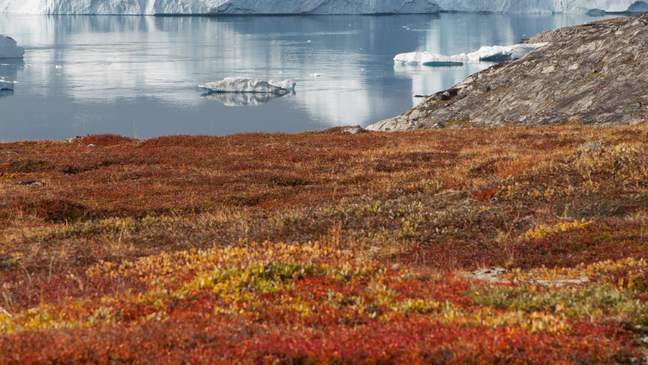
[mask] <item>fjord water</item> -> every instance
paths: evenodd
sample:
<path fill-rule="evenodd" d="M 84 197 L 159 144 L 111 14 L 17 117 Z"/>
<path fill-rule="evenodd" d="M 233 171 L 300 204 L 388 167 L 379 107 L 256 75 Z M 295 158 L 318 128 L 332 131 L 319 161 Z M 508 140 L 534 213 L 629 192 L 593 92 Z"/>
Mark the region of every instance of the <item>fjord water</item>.
<path fill-rule="evenodd" d="M 141 138 L 175 134 L 220 135 L 255 131 L 292 132 L 358 124 L 363 125 L 404 112 L 417 102 L 416 94 L 428 94 L 452 86 L 470 74 L 491 65 L 481 64 L 450 68 L 403 68 L 393 66 L 392 58 L 397 53 L 422 50 L 445 54 L 473 51 L 484 45 L 511 44 L 541 31 L 592 21 L 592 17 L 573 15 L 515 15 L 449 13 L 437 15 L 379 16 L 165 17 L 105 16 L 30 16 L 0 15 L 0 33 L 14 36 L 26 50 L 24 62 L 0 61 L 0 79 L 15 81 L 14 92 L 0 92 L 0 141 L 35 139 L 57 139 L 96 133 L 114 133 Z M 297 83 L 297 94 L 277 99 L 222 98 L 202 95 L 198 83 L 219 80 L 230 75 L 266 79 L 294 79 Z"/>

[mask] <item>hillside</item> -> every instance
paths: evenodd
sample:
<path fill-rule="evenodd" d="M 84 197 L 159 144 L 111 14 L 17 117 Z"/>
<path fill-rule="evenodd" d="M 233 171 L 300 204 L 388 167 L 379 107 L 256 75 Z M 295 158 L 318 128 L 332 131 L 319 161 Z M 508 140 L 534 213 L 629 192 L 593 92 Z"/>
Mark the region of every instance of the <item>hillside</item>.
<path fill-rule="evenodd" d="M 559 29 L 538 35 L 530 39 L 530 43 L 548 42 L 548 45 L 533 52 L 521 59 L 500 64 L 473 75 L 451 89 L 439 92 L 401 116 L 374 124 L 369 128 L 376 130 L 399 130 L 456 126 L 500 126 L 508 124 L 539 125 L 557 124 L 569 121 L 590 124 L 638 123 L 648 119 L 648 60 L 645 56 L 648 52 L 648 14 L 640 16 L 616 18 L 573 27 Z"/>
<path fill-rule="evenodd" d="M 0 143 L 0 364 L 140 363 L 245 364 L 433 363 L 438 364 L 586 364 L 637 363 L 647 355 L 648 306 L 648 124 L 607 128 L 589 128 L 576 125 L 543 128 L 449 129 L 386 134 L 372 133 L 347 134 L 339 130 L 291 135 L 250 134 L 225 137 L 171 137 L 137 140 L 114 136 L 91 136 L 70 141 Z"/>

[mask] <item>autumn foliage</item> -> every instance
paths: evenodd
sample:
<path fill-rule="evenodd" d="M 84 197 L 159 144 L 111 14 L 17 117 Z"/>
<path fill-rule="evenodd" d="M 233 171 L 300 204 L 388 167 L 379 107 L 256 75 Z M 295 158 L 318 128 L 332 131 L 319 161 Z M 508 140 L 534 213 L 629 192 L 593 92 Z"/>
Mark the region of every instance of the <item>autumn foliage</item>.
<path fill-rule="evenodd" d="M 568 126 L 545 128 L 462 129 L 348 135 L 339 130 L 290 135 L 250 134 L 222 137 L 179 136 L 142 140 L 106 135 L 71 140 L 0 144 L 0 364 L 136 363 L 189 364 L 577 364 L 642 363 L 648 351 L 648 125 L 599 128 Z"/>

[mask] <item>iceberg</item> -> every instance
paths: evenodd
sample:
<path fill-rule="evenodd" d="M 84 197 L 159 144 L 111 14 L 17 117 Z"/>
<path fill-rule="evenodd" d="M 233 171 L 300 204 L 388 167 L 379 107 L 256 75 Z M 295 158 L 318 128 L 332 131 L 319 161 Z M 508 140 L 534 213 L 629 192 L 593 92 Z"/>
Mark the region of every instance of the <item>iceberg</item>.
<path fill-rule="evenodd" d="M 24 49 L 18 46 L 16 41 L 12 38 L 4 35 L 0 35 L 0 59 L 18 59 L 23 58 L 24 53 Z"/>
<path fill-rule="evenodd" d="M 283 96 L 294 92 L 296 84 L 293 80 L 275 81 L 267 81 L 244 78 L 229 77 L 222 80 L 221 81 L 211 82 L 199 85 L 198 87 L 205 90 L 210 93 L 240 93 L 263 94 L 267 94 Z"/>
<path fill-rule="evenodd" d="M 630 0 L 101 0 L 0 0 L 0 13 L 45 14 L 63 14 L 92 15 L 96 14 L 117 15 L 124 14 L 135 15 L 210 14 L 365 14 L 409 14 L 436 13 L 440 11 L 489 12 L 506 13 L 577 13 L 584 14 L 593 9 L 599 9 L 605 12 L 625 12 L 631 10 L 631 6 L 644 1 Z"/>
<path fill-rule="evenodd" d="M 179 14 L 228 15 L 255 14 L 264 15 L 297 14 L 395 14 L 436 13 L 440 11 L 439 7 L 434 0 L 257 0 L 104 0 L 100 1 L 94 0 L 0 0 L 0 13 L 45 14 L 60 14 L 93 15 L 97 14 L 114 15 L 126 14 L 131 15 L 168 15 Z"/>
<path fill-rule="evenodd" d="M 478 12 L 513 13 L 542 14 L 563 13 L 584 14 L 593 9 L 598 9 L 608 12 L 625 12 L 638 0 L 435 0 L 443 11 Z"/>
<path fill-rule="evenodd" d="M 454 56 L 448 56 L 436 54 L 424 51 L 425 52 L 413 52 L 397 54 L 394 58 L 394 62 L 400 65 L 417 66 L 417 65 L 434 67 L 455 66 L 462 66 L 466 60 L 462 55 Z"/>
<path fill-rule="evenodd" d="M 442 11 L 517 13 L 577 13 L 584 14 L 593 9 L 599 9 L 604 12 L 625 12 L 642 5 L 643 1 L 631 0 L 100 0 L 0 0 L 0 13 L 44 14 L 109 15 L 160 15 L 189 14 L 215 15 L 258 14 L 272 15 L 283 14 L 401 14 L 434 13 Z"/>
<path fill-rule="evenodd" d="M 522 44 L 517 44 L 506 46 L 484 46 L 474 52 L 466 54 L 466 58 L 471 62 L 500 62 L 522 58 L 531 52 L 548 44 L 546 43 L 524 43 Z"/>
<path fill-rule="evenodd" d="M 445 67 L 450 66 L 461 66 L 467 63 L 492 62 L 495 63 L 522 58 L 534 50 L 546 46 L 548 43 L 536 43 L 534 44 L 517 44 L 506 46 L 484 46 L 474 52 L 448 56 L 436 54 L 424 51 L 422 52 L 413 52 L 397 54 L 394 58 L 395 65 L 414 66 Z"/>

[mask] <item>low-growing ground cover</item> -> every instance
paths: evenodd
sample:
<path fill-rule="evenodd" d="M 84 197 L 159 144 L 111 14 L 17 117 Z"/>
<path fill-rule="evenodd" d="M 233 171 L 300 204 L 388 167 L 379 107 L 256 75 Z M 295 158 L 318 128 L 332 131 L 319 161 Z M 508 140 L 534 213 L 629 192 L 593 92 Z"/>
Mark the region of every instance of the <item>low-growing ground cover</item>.
<path fill-rule="evenodd" d="M 386 134 L 345 134 L 338 130 L 290 135 L 249 134 L 225 137 L 175 137 L 135 140 L 114 136 L 93 136 L 73 140 L 0 144 L 0 363 L 284 363 L 288 364 L 339 363 L 502 363 L 643 363 L 648 347 L 648 125 L 593 128 L 574 125 L 550 128 L 456 129 Z M 498 266 L 486 276 L 472 271 Z"/>

